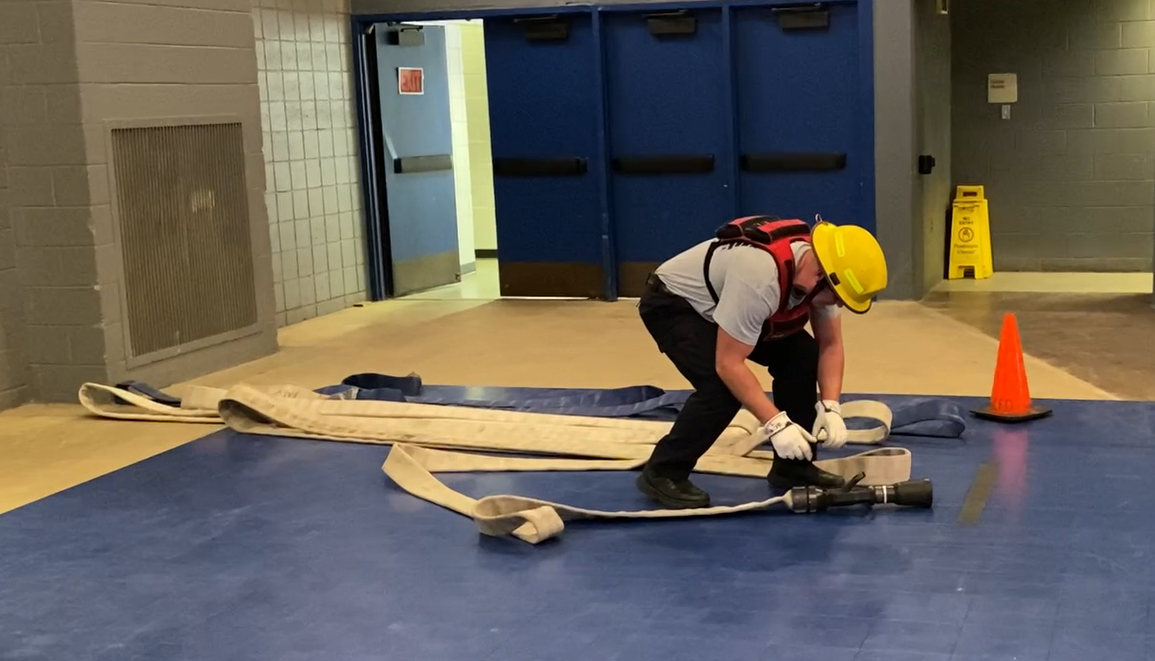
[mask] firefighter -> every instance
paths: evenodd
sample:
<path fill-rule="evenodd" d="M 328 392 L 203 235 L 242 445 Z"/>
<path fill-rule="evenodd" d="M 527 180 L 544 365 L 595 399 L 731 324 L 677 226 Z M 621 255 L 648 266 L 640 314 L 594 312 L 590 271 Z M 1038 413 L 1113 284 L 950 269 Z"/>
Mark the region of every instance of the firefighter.
<path fill-rule="evenodd" d="M 801 220 L 782 220 L 772 215 L 736 219 L 719 229 L 715 238 L 698 244 L 662 263 L 649 277 L 639 304 L 640 317 L 659 349 L 694 387 L 668 434 L 658 441 L 636 483 L 644 494 L 668 508 L 709 507 L 709 495 L 689 480 L 698 459 L 710 448 L 743 406 L 761 423 L 759 434 L 772 445 L 774 457 L 767 479 L 771 487 L 784 490 L 799 486 L 840 487 L 842 479 L 814 465 L 819 441 L 829 450 L 844 446 L 848 432 L 840 410 L 845 360 L 840 313 L 843 308 L 862 315 L 871 309 L 873 298 L 887 286 L 887 265 L 879 243 L 866 229 L 852 225 L 836 225 L 817 218 L 813 229 Z M 766 367 L 772 378 L 772 399 L 768 397 L 746 361 Z"/>

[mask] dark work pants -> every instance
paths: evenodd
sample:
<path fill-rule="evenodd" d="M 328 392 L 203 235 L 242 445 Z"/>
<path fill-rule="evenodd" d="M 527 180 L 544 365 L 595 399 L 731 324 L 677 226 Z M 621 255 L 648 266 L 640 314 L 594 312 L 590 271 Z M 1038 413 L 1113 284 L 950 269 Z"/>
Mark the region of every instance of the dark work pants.
<path fill-rule="evenodd" d="M 654 475 L 674 479 L 688 478 L 698 460 L 713 444 L 740 410 L 741 404 L 716 372 L 715 357 L 718 327 L 698 314 L 687 301 L 668 292 L 654 276 L 650 276 L 650 282 L 639 303 L 640 318 L 660 349 L 694 388 L 675 421 L 669 434 L 659 440 L 646 466 Z M 811 432 L 816 419 L 818 360 L 817 342 L 810 333 L 802 331 L 780 339 L 760 342 L 749 357 L 750 361 L 766 367 L 773 379 L 772 392 L 775 405 L 806 431 Z"/>

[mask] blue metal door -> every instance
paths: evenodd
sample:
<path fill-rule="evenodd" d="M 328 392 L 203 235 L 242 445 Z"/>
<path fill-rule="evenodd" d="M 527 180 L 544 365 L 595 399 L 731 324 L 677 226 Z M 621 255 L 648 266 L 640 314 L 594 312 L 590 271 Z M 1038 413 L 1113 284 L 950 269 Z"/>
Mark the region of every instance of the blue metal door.
<path fill-rule="evenodd" d="M 444 27 L 401 25 L 377 25 L 378 72 L 381 103 L 385 188 L 390 263 L 394 296 L 460 281 L 460 274 L 449 96 Z"/>
<path fill-rule="evenodd" d="M 812 221 L 816 213 L 836 223 L 854 223 L 874 231 L 874 211 L 864 191 L 872 180 L 873 156 L 862 135 L 863 117 L 873 100 L 863 94 L 859 29 L 870 30 L 870 24 L 860 25 L 857 4 L 833 4 L 818 8 L 734 8 L 735 72 L 738 117 L 740 214 L 772 214 Z"/>
<path fill-rule="evenodd" d="M 502 294 L 516 296 L 570 296 L 596 298 L 604 294 L 603 251 L 609 248 L 604 240 L 602 143 L 601 84 L 591 14 L 564 12 L 555 16 L 498 17 L 485 19 L 486 62 L 492 147 L 498 259 Z"/>
<path fill-rule="evenodd" d="M 729 91 L 726 22 L 719 7 L 661 12 L 605 12 L 604 27 L 611 154 L 611 207 L 614 217 L 619 293 L 623 296 L 640 296 L 647 276 L 660 262 L 709 237 L 734 214 L 732 118 Z"/>

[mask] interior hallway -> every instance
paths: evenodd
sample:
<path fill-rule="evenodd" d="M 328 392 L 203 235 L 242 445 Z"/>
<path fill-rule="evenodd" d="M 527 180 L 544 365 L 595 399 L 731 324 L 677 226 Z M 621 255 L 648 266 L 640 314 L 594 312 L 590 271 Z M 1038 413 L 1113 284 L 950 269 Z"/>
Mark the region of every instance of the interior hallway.
<path fill-rule="evenodd" d="M 394 374 L 419 373 L 428 384 L 492 385 L 551 387 L 617 387 L 647 383 L 666 388 L 686 388 L 684 380 L 655 349 L 638 320 L 634 302 L 483 300 L 404 300 L 365 305 L 284 328 L 280 333 L 281 351 L 275 355 L 198 379 L 191 383 L 225 387 L 241 381 L 259 384 L 289 383 L 311 387 L 332 384 L 353 373 L 369 371 Z M 999 306 L 1008 307 L 1007 300 L 993 300 L 994 309 L 981 306 L 986 294 L 970 294 L 966 304 L 883 302 L 867 316 L 846 315 L 845 327 L 849 352 L 845 389 L 847 393 L 987 396 L 998 343 L 990 329 Z M 196 439 L 217 430 L 211 425 L 107 421 L 86 418 L 78 405 L 31 405 L 0 414 L 0 512 L 5 512 Z M 1131 304 L 1125 313 L 1100 303 L 1096 312 L 1078 312 L 1082 299 L 1062 298 L 1064 310 L 1042 310 L 1037 296 L 1013 304 L 1027 311 L 1020 313 L 1033 396 L 1038 398 L 1115 399 L 1140 390 L 1155 392 L 1155 372 L 1136 373 L 1131 381 L 1120 380 L 1109 370 L 1088 369 L 1087 364 L 1124 365 L 1129 361 L 1155 361 L 1149 350 L 1145 356 L 1119 340 L 1085 345 L 1084 351 L 1054 366 L 1033 356 L 1053 356 L 1097 332 L 1118 338 L 1121 327 L 1144 343 L 1143 334 L 1154 323 L 1150 309 Z"/>

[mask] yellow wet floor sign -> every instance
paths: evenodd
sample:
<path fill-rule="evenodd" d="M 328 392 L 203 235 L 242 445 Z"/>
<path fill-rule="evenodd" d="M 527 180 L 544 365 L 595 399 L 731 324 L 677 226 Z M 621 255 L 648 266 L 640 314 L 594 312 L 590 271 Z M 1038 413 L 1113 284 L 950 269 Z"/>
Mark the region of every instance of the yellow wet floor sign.
<path fill-rule="evenodd" d="M 988 204 L 982 186 L 959 185 L 956 191 L 956 197 L 952 205 L 951 244 L 948 271 L 948 279 L 959 279 L 969 276 L 979 280 L 992 276 L 993 270 Z"/>

